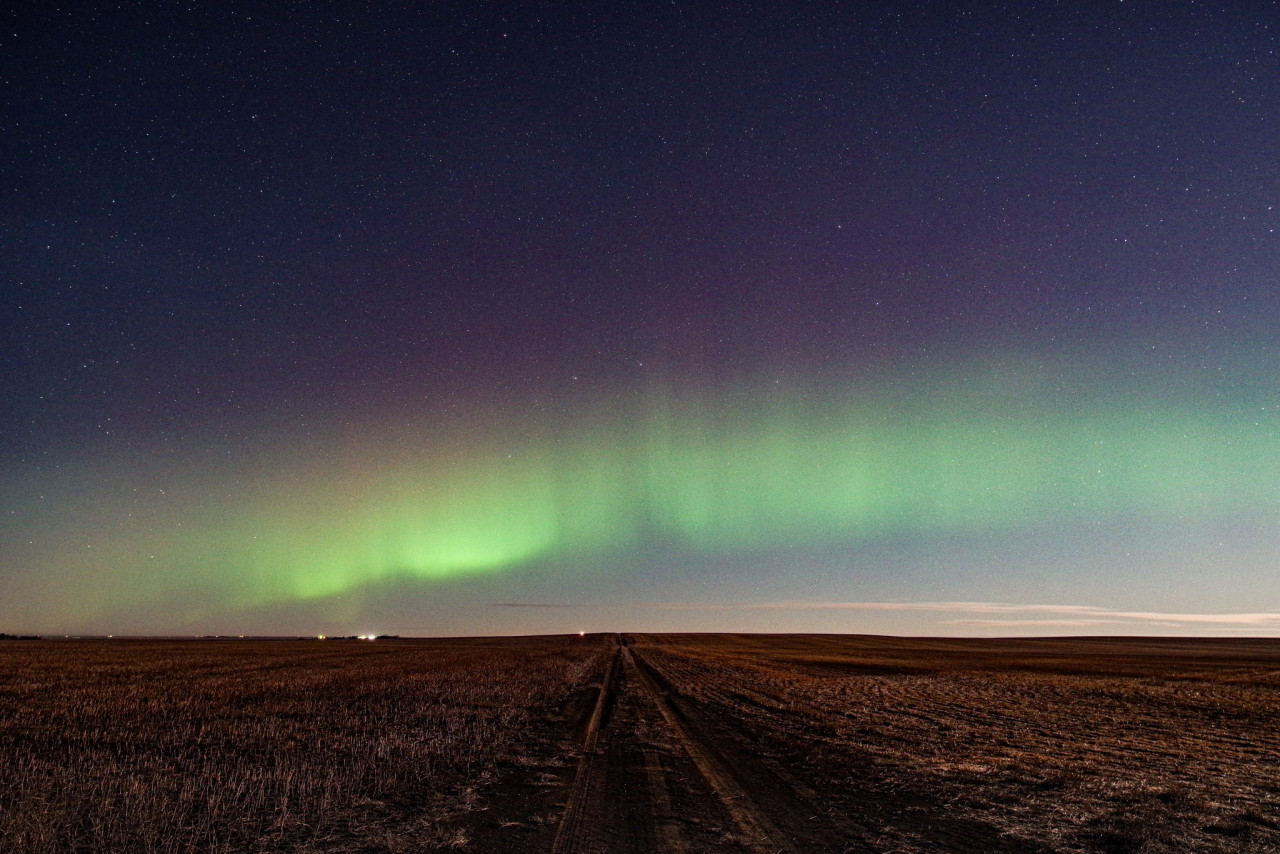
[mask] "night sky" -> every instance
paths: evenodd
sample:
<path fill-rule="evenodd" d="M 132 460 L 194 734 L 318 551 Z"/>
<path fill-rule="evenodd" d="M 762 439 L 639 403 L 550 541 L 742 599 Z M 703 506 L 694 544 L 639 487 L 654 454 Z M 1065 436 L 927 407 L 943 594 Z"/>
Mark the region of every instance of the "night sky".
<path fill-rule="evenodd" d="M 0 271 L 0 630 L 53 633 L 384 633 L 436 635 L 625 630 L 837 631 L 924 634 L 1280 634 L 1280 6 L 1274 3 L 1135 3 L 427 4 L 411 10 L 325 3 L 29 7 L 2 20 Z"/>

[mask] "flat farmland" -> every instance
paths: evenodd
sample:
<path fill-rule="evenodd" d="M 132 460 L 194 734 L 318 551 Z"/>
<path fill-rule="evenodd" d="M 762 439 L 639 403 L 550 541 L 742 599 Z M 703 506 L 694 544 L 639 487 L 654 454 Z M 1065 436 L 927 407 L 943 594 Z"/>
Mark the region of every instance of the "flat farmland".
<path fill-rule="evenodd" d="M 45 852 L 309 852 L 466 850 L 487 844 L 475 815 L 497 816 L 512 834 L 554 833 L 560 776 L 571 772 L 573 724 L 591 704 L 612 640 L 576 636 L 514 639 L 329 641 L 50 641 L 0 643 L 0 851 L 10 854 Z M 509 779 L 535 783 L 507 795 Z M 515 811 L 508 819 L 493 808 L 498 799 Z"/>
<path fill-rule="evenodd" d="M 772 823 L 776 839 L 762 839 L 757 850 L 1116 852 L 1224 852 L 1280 850 L 1280 647 L 1275 640 L 1078 639 L 1074 640 L 954 640 L 819 636 L 665 636 L 634 637 L 634 655 L 693 734 L 712 744 L 751 800 Z"/>
<path fill-rule="evenodd" d="M 1280 851 L 1280 640 L 1147 639 L 950 640 L 818 635 L 659 635 L 631 634 L 492 639 L 353 641 L 13 641 L 0 644 L 0 849 L 7 852 L 544 851 L 558 852 L 1199 852 Z"/>

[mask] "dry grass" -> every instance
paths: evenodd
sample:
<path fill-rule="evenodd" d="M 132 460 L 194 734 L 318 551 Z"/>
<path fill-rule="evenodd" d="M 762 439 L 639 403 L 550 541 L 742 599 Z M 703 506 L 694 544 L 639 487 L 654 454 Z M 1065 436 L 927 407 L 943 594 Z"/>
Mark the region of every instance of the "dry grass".
<path fill-rule="evenodd" d="M 1193 852 L 1280 851 L 1280 642 L 1080 641 L 963 642 L 816 637 L 650 636 L 639 639 L 643 650 L 679 688 L 819 792 L 829 793 L 835 809 L 859 810 L 859 792 L 877 791 L 881 803 L 897 798 L 914 806 L 887 813 L 880 844 L 891 850 L 928 851 L 930 847 L 912 832 L 930 812 L 994 825 L 1007 838 L 1052 851 Z"/>
<path fill-rule="evenodd" d="M 479 806 L 501 760 L 540 761 L 520 756 L 528 729 L 553 714 L 558 704 L 597 674 L 607 647 L 601 639 L 538 638 L 460 641 L 53 642 L 5 644 L 0 652 L 0 850 L 14 854 L 65 852 L 409 851 L 429 847 L 466 847 L 466 834 L 452 819 Z"/>
<path fill-rule="evenodd" d="M 399 852 L 476 849 L 476 816 L 492 815 L 497 826 L 521 834 L 549 818 L 500 810 L 502 774 L 520 776 L 529 790 L 548 791 L 562 785 L 555 745 L 601 672 L 611 639 L 577 637 L 454 641 L 331 642 L 12 642 L 0 646 L 0 851 L 27 854 L 61 852 Z M 1026 850 L 1061 852 L 1280 852 L 1280 642 L 894 640 L 886 638 L 710 635 L 636 637 L 637 647 L 717 728 L 794 784 L 819 793 L 832 814 L 850 817 L 876 850 L 911 852 L 964 849 L 944 826 L 987 827 Z"/>

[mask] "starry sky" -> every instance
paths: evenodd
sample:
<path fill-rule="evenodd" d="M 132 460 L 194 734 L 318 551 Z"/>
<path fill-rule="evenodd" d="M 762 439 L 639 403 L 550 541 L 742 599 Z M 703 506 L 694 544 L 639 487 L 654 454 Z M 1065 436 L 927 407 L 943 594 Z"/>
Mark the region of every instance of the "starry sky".
<path fill-rule="evenodd" d="M 0 270 L 0 630 L 53 633 L 380 633 L 458 635 L 626 630 L 832 631 L 913 634 L 1280 634 L 1280 8 L 1274 3 L 1030 2 L 1001 3 L 619 3 L 247 4 L 31 5 L 2 19 Z"/>

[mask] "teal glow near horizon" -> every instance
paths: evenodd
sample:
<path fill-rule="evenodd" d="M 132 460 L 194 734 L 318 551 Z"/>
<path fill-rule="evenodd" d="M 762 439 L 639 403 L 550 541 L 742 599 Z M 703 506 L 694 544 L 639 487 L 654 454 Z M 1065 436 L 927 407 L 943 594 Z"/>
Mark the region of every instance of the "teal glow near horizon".
<path fill-rule="evenodd" d="M 370 585 L 414 579 L 433 583 L 556 562 L 601 575 L 627 555 L 658 547 L 689 555 L 746 555 L 774 548 L 824 549 L 881 538 L 928 539 L 975 532 L 1005 533 L 1045 524 L 1068 526 L 1126 517 L 1164 522 L 1280 510 L 1280 423 L 1261 395 L 1242 395 L 1225 404 L 1208 395 L 1142 393 L 1134 389 L 1058 395 L 1053 386 L 963 375 L 907 387 L 863 383 L 858 389 L 759 383 L 711 392 L 656 385 L 620 404 L 591 405 L 559 420 L 508 413 L 486 430 L 424 433 L 369 427 L 310 456 L 279 453 L 269 470 L 204 467 L 184 485 L 152 475 L 138 499 L 137 473 L 99 472 L 90 506 L 51 508 L 47 531 L 21 557 L 55 578 L 66 599 L 50 611 L 69 623 L 158 602 L 189 619 L 267 605 L 330 598 Z"/>

